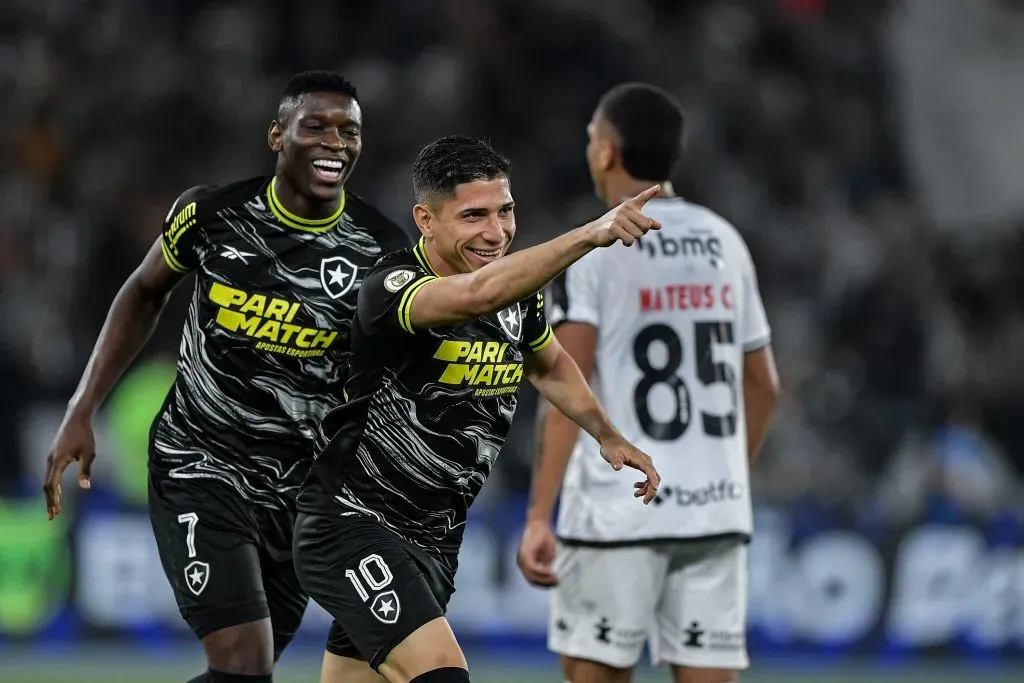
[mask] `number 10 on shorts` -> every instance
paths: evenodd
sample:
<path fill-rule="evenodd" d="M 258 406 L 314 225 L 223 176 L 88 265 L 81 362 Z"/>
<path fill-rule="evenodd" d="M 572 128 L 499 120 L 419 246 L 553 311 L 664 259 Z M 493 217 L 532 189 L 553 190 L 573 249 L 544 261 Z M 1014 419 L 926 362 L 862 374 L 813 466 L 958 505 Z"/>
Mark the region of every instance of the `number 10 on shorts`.
<path fill-rule="evenodd" d="M 394 577 L 390 569 L 381 557 L 377 554 L 371 554 L 360 561 L 358 565 L 358 572 L 352 569 L 346 569 L 345 574 L 360 598 L 365 603 L 370 602 L 369 607 L 375 618 L 386 624 L 393 624 L 397 622 L 401 609 L 398 597 L 394 590 L 385 590 L 392 582 Z"/>

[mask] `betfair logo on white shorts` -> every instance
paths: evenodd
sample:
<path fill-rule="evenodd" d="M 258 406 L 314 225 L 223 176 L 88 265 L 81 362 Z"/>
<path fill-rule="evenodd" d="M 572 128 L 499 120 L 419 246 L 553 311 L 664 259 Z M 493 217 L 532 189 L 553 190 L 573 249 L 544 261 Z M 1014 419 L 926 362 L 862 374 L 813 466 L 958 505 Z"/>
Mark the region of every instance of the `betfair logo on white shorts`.
<path fill-rule="evenodd" d="M 733 501 L 742 500 L 744 495 L 744 487 L 740 484 L 723 479 L 717 482 L 711 482 L 705 487 L 694 489 L 687 489 L 677 486 L 663 485 L 653 502 L 658 505 L 674 501 L 678 506 L 685 507 L 695 506 L 702 507 L 706 505 Z"/>

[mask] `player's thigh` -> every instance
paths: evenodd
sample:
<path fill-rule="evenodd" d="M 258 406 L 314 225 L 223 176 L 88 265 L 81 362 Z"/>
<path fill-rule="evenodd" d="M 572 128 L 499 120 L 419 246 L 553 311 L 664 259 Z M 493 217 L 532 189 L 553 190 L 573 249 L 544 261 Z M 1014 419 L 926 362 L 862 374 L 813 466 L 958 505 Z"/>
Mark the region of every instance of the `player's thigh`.
<path fill-rule="evenodd" d="M 261 620 L 270 616 L 263 585 L 258 549 L 258 531 L 247 502 L 228 485 L 208 480 L 175 480 L 157 475 L 150 475 L 149 510 L 161 563 L 173 590 L 181 615 L 200 639 L 218 630 Z"/>
<path fill-rule="evenodd" d="M 556 557 L 555 570 L 559 577 L 558 585 L 552 589 L 548 643 L 550 650 L 572 660 L 586 660 L 617 669 L 629 669 L 636 665 L 652 627 L 654 611 L 664 585 L 667 569 L 667 558 L 655 548 L 642 546 L 599 548 L 559 545 Z"/>
<path fill-rule="evenodd" d="M 260 511 L 260 561 L 262 580 L 272 624 L 275 660 L 279 658 L 283 651 L 292 640 L 300 625 L 308 604 L 308 598 L 297 576 L 292 555 L 292 538 L 295 516 L 291 510 L 274 510 L 266 509 Z"/>
<path fill-rule="evenodd" d="M 320 683 L 388 683 L 386 679 L 371 668 L 366 660 L 335 654 L 329 651 L 325 651 L 321 671 Z"/>
<path fill-rule="evenodd" d="M 261 560 L 262 576 L 272 626 L 275 662 L 294 637 L 300 625 L 308 604 L 308 598 L 297 577 L 292 558 L 282 561 L 263 556 Z"/>
<path fill-rule="evenodd" d="M 677 673 L 677 680 L 697 681 L 729 681 L 719 672 L 707 671 L 708 679 L 699 669 L 737 671 L 749 667 L 745 638 L 748 593 L 747 586 L 747 546 L 739 541 L 721 541 L 695 546 L 680 546 L 671 563 L 665 592 L 657 608 L 657 632 L 651 637 L 651 654 L 655 663 L 666 663 L 684 668 Z M 687 676 L 685 668 L 696 670 Z"/>
<path fill-rule="evenodd" d="M 294 557 L 297 574 L 308 595 L 325 609 L 336 622 L 328 641 L 328 652 L 341 656 L 365 659 L 376 671 L 397 646 L 423 627 L 443 616 L 443 609 L 420 568 L 396 537 L 371 520 L 354 517 L 300 514 L 295 528 Z M 436 639 L 431 648 L 433 655 L 450 652 L 454 640 L 438 636 L 436 627 L 427 630 Z M 465 660 L 455 644 L 458 659 Z M 338 646 L 342 639 L 351 647 Z M 392 668 L 405 666 L 400 665 L 391 660 Z M 417 649 L 405 648 L 406 652 L 416 653 Z"/>

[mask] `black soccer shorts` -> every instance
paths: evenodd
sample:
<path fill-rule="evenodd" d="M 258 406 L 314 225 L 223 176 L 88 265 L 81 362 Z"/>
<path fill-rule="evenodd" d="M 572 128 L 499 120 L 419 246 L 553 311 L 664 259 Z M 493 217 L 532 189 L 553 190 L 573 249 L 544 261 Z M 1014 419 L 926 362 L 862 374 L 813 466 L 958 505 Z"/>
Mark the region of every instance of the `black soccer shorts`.
<path fill-rule="evenodd" d="M 294 559 L 298 576 L 309 595 L 334 618 L 326 644 L 327 651 L 340 656 L 366 660 L 375 671 L 382 664 L 392 649 L 421 626 L 443 615 L 454 589 L 451 579 L 436 560 L 371 519 L 363 516 L 334 514 L 322 515 L 299 512 L 294 537 Z"/>
<path fill-rule="evenodd" d="M 291 556 L 291 538 L 295 514 L 293 510 L 274 510 L 253 505 L 228 484 L 208 479 L 175 479 L 151 471 L 149 478 L 149 511 L 162 565 L 174 591 L 180 613 L 199 639 L 220 629 L 271 617 L 276 658 L 296 633 L 309 601 L 295 574 Z"/>

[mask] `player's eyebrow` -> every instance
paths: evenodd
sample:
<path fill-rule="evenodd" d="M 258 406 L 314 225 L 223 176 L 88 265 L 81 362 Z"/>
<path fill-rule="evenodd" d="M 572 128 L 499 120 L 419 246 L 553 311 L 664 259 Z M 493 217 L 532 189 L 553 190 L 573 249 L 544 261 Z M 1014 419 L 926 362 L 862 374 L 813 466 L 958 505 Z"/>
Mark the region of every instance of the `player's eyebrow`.
<path fill-rule="evenodd" d="M 459 212 L 457 216 L 464 218 L 486 216 L 490 211 L 484 207 L 469 207 Z M 514 201 L 509 201 L 499 207 L 498 212 L 513 209 L 515 205 Z"/>

